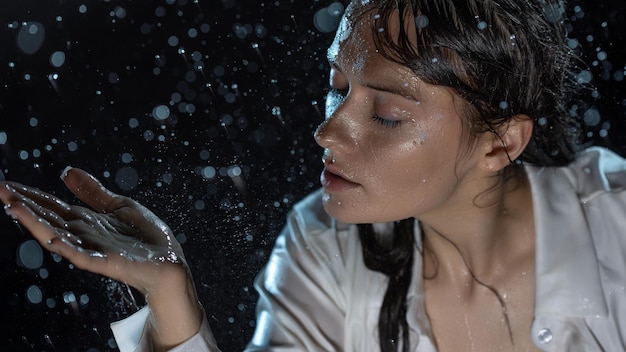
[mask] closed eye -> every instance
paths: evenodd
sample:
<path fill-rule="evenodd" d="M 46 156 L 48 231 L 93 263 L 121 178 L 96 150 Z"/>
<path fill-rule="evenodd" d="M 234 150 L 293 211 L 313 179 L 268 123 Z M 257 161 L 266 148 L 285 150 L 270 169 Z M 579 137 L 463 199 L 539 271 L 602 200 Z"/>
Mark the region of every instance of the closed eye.
<path fill-rule="evenodd" d="M 373 115 L 371 118 L 375 121 L 384 126 L 384 127 L 393 128 L 400 126 L 401 122 L 400 120 L 393 120 L 385 119 L 377 115 Z"/>

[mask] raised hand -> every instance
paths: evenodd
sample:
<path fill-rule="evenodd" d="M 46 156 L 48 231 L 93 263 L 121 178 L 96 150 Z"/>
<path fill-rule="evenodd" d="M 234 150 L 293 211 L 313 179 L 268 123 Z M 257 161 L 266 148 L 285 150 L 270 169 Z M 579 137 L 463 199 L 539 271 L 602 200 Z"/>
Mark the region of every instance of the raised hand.
<path fill-rule="evenodd" d="M 154 330 L 159 330 L 154 343 L 164 346 L 172 346 L 183 341 L 199 329 L 202 315 L 189 269 L 185 261 L 182 249 L 167 225 L 152 212 L 134 200 L 109 191 L 97 180 L 85 171 L 75 168 L 67 168 L 61 177 L 70 191 L 90 208 L 77 205 L 71 205 L 52 195 L 15 182 L 0 182 L 0 199 L 5 205 L 5 211 L 27 229 L 43 247 L 62 256 L 79 268 L 104 275 L 132 286 L 144 294 L 152 310 Z"/>

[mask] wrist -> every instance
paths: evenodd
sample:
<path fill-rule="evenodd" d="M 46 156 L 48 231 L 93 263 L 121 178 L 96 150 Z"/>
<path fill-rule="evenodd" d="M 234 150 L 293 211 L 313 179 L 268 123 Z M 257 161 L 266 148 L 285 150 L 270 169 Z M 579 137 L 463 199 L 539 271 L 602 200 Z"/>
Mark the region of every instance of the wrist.
<path fill-rule="evenodd" d="M 150 330 L 155 350 L 168 350 L 186 341 L 198 332 L 201 326 L 204 313 L 198 299 L 193 282 L 190 277 L 185 284 L 177 285 L 169 285 L 165 288 L 157 292 L 153 292 L 146 296 L 146 300 L 151 309 L 151 315 L 149 320 L 150 326 Z"/>

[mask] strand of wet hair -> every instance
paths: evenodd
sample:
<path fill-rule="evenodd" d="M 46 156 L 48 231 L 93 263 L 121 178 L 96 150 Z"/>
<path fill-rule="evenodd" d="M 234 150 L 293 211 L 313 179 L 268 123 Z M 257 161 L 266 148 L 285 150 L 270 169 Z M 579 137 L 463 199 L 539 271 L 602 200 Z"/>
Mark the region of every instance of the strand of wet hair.
<path fill-rule="evenodd" d="M 410 347 L 407 318 L 407 303 L 406 298 L 412 278 L 412 272 L 414 240 L 413 227 L 414 219 L 406 219 L 395 223 L 392 243 L 391 247 L 385 247 L 377 239 L 372 224 L 358 224 L 359 236 L 362 243 L 364 263 L 368 269 L 384 273 L 389 279 L 388 286 L 384 296 L 379 315 L 378 323 L 379 341 L 382 352 L 396 352 L 401 345 L 401 351 L 408 352 Z"/>

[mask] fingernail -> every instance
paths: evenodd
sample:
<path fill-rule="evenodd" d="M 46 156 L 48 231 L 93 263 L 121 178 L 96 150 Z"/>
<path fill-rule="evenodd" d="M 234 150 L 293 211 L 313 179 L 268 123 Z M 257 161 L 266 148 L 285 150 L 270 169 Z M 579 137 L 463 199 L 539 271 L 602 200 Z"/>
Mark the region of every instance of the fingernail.
<path fill-rule="evenodd" d="M 11 208 L 13 206 L 10 204 L 5 204 L 4 207 L 5 213 L 13 219 L 16 220 L 18 219 L 17 215 L 15 214 Z"/>
<path fill-rule="evenodd" d="M 69 166 L 66 166 L 66 167 L 62 172 L 60 176 L 61 180 L 64 180 L 68 173 L 73 167 Z"/>

